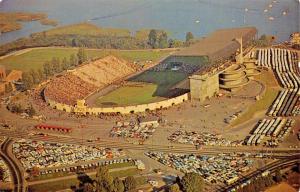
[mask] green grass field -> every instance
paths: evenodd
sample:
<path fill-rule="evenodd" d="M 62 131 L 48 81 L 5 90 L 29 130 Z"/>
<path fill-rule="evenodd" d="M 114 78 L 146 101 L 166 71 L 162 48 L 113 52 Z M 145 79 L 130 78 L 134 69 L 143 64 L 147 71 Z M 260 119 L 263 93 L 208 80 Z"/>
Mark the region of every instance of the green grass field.
<path fill-rule="evenodd" d="M 154 94 L 157 88 L 157 85 L 153 84 L 140 84 L 140 86 L 124 86 L 117 89 L 109 93 L 102 97 L 99 97 L 96 102 L 97 106 L 103 106 L 101 107 L 110 106 L 117 106 L 134 105 L 143 104 L 157 101 L 162 98 L 154 96 Z"/>
<path fill-rule="evenodd" d="M 171 71 L 163 71 L 159 72 L 151 71 L 147 71 L 143 73 L 134 77 L 129 80 L 129 85 L 124 86 L 117 89 L 103 96 L 99 97 L 96 101 L 96 105 L 101 107 L 108 106 L 120 106 L 133 105 L 144 104 L 148 103 L 155 102 L 162 100 L 166 97 L 168 93 L 170 88 L 187 77 L 187 74 L 179 72 Z M 136 86 L 130 85 L 135 83 L 133 82 L 139 82 Z"/>
<path fill-rule="evenodd" d="M 33 49 L 29 51 L 22 54 L 17 55 L 13 55 L 0 60 L 0 65 L 4 66 L 8 69 L 15 69 L 24 71 L 28 71 L 31 69 L 38 70 L 36 69 L 41 69 L 45 61 L 51 61 L 52 57 L 57 57 L 63 59 L 65 56 L 68 60 L 71 54 L 76 54 L 78 50 L 77 48 L 42 48 L 38 49 Z M 149 60 L 156 61 L 170 53 L 170 51 L 168 50 L 161 51 L 149 50 L 134 51 L 130 50 L 103 50 L 87 49 L 87 54 L 89 58 L 93 58 L 98 57 L 100 58 L 110 54 L 118 56 L 130 61 L 144 61 Z"/>

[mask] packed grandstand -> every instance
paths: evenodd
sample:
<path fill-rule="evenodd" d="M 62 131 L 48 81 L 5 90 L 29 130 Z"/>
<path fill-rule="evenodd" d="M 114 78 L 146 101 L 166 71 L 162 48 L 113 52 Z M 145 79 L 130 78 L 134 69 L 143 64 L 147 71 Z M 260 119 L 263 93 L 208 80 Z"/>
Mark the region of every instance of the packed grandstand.
<path fill-rule="evenodd" d="M 124 78 L 125 77 L 137 71 L 139 69 L 132 64 L 122 59 L 117 58 L 113 56 L 108 56 L 103 58 L 82 66 L 74 70 L 52 80 L 47 86 L 44 91 L 44 96 L 59 103 L 62 103 L 70 105 L 76 105 L 77 100 L 85 98 L 97 90 L 102 88 Z"/>

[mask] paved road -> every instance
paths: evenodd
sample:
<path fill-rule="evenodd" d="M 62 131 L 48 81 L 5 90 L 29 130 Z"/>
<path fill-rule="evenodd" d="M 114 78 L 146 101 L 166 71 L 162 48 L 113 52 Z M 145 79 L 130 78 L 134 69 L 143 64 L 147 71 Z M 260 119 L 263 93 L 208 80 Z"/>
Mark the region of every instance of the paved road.
<path fill-rule="evenodd" d="M 293 153 L 300 152 L 300 149 L 278 148 L 251 148 L 242 146 L 238 147 L 230 147 L 208 146 L 202 148 L 202 150 L 196 150 L 194 146 L 188 145 L 177 145 L 175 144 L 171 146 L 167 145 L 150 144 L 138 145 L 133 144 L 126 142 L 116 141 L 112 139 L 108 139 L 104 140 L 88 142 L 87 140 L 83 140 L 79 138 L 50 136 L 52 135 L 45 136 L 35 135 L 32 136 L 25 132 L 17 131 L 19 132 L 0 129 L 0 136 L 16 138 L 23 139 L 28 139 L 56 143 L 74 144 L 94 146 L 110 148 L 116 148 L 137 150 L 148 151 L 153 151 L 173 153 L 189 153 L 207 155 L 216 155 L 222 153 L 244 152 L 248 152 L 253 154 L 264 153 L 268 153 L 272 156 L 277 158 L 284 157 Z"/>
<path fill-rule="evenodd" d="M 10 153 L 9 148 L 12 142 L 12 140 L 10 139 L 6 139 L 1 143 L 0 154 L 0 155 L 4 161 L 5 161 L 9 168 L 13 179 L 14 187 L 14 192 L 26 192 L 27 188 L 26 182 L 24 177 L 23 170 L 16 162 L 17 161 L 15 157 Z"/>

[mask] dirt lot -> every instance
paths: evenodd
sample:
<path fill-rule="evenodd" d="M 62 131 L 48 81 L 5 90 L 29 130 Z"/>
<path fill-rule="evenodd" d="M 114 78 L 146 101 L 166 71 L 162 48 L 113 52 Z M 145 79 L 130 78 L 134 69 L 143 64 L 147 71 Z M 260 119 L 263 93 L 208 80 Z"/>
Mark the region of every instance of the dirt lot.
<path fill-rule="evenodd" d="M 297 190 L 292 187 L 288 184 L 284 182 L 283 182 L 279 184 L 271 187 L 264 191 L 267 192 L 297 192 Z"/>

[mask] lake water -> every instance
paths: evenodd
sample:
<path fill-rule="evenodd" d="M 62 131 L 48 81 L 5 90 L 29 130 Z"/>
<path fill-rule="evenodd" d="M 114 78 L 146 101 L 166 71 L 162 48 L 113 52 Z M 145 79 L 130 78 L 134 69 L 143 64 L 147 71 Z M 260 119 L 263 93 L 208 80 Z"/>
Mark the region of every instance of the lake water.
<path fill-rule="evenodd" d="M 258 28 L 260 34 L 269 34 L 276 35 L 279 41 L 287 40 L 292 32 L 299 31 L 299 14 L 300 10 L 298 0 L 3 0 L 0 3 L 0 12 L 5 11 L 16 11 L 43 12 L 48 14 L 49 18 L 54 19 L 59 21 L 60 25 L 64 25 L 87 21 L 103 27 L 127 28 L 134 32 L 139 29 L 146 28 L 153 28 L 164 29 L 170 32 L 170 36 L 184 40 L 186 31 L 192 31 L 195 36 L 204 36 L 213 31 L 220 28 L 226 28 L 246 26 L 254 26 Z M 51 28 L 50 26 L 44 26 L 36 22 L 23 23 L 23 29 L 18 31 L 7 33 L 0 35 L 0 44 L 2 44 L 16 39 L 22 37 Z"/>

